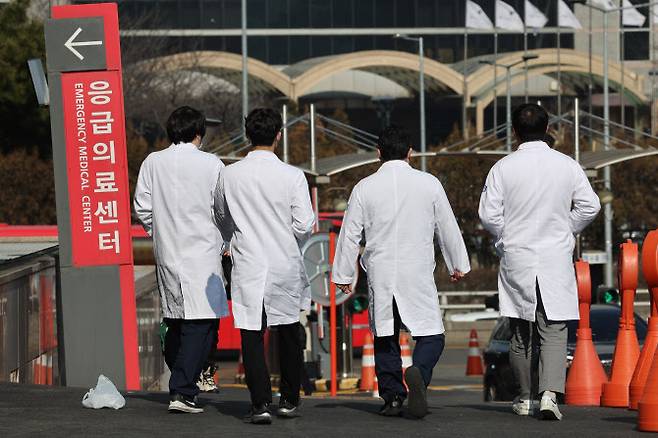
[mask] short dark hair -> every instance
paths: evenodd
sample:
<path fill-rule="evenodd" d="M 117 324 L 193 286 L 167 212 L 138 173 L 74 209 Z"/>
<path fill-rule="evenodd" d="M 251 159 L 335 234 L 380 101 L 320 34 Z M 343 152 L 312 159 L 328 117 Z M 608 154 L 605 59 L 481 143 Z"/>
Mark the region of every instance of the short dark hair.
<path fill-rule="evenodd" d="M 252 146 L 269 146 L 273 144 L 282 127 L 282 119 L 280 113 L 270 108 L 256 108 L 249 113 L 245 120 L 245 128 L 246 134 L 251 142 Z"/>
<path fill-rule="evenodd" d="M 391 125 L 382 131 L 378 139 L 377 146 L 380 152 L 382 161 L 396 160 L 405 159 L 411 147 L 410 139 L 409 135 L 405 129 L 396 125 Z"/>
<path fill-rule="evenodd" d="M 524 142 L 531 141 L 543 141 L 545 138 L 549 119 L 548 114 L 544 108 L 536 104 L 526 103 L 514 109 L 512 117 L 512 123 L 514 130 L 520 141 Z"/>
<path fill-rule="evenodd" d="M 204 114 L 200 111 L 188 106 L 182 106 L 173 111 L 169 117 L 166 124 L 166 129 L 169 140 L 174 144 L 185 143 L 189 143 L 193 141 L 197 135 L 203 138 L 206 132 L 206 119 Z"/>

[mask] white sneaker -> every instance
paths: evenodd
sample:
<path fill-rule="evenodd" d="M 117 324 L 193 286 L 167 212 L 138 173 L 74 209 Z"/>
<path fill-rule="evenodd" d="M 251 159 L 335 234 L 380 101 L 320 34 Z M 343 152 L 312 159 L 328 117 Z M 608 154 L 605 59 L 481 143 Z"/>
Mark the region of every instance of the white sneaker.
<path fill-rule="evenodd" d="M 196 404 L 196 399 L 188 399 L 176 393 L 171 399 L 168 408 L 169 412 L 175 412 L 190 413 L 194 414 L 203 413 L 204 409 Z"/>
<path fill-rule="evenodd" d="M 560 412 L 557 404 L 555 394 L 553 393 L 548 394 L 545 392 L 541 399 L 540 406 L 540 415 L 543 420 L 561 420 L 563 416 Z"/>
<path fill-rule="evenodd" d="M 520 416 L 532 416 L 534 413 L 534 408 L 537 403 L 533 400 L 522 400 L 517 396 L 512 403 L 512 409 L 514 413 Z"/>
<path fill-rule="evenodd" d="M 212 366 L 202 371 L 197 382 L 197 385 L 200 391 L 206 393 L 214 393 L 219 392 L 219 389 L 215 383 L 214 377 L 217 367 Z"/>

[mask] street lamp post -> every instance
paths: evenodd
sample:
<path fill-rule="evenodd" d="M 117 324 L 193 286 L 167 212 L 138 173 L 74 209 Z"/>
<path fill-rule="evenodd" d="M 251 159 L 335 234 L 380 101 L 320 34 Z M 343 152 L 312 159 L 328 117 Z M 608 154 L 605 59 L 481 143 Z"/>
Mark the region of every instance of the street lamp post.
<path fill-rule="evenodd" d="M 394 34 L 394 38 L 402 39 L 415 42 L 418 44 L 419 54 L 419 98 L 420 120 L 420 132 L 421 170 L 425 172 L 427 169 L 427 159 L 425 155 L 426 151 L 426 132 L 425 109 L 425 96 L 424 73 L 424 54 L 423 37 L 413 37 L 403 34 Z"/>
<path fill-rule="evenodd" d="M 534 54 L 524 54 L 521 59 L 511 64 L 505 65 L 496 63 L 495 61 L 485 60 L 480 60 L 480 64 L 486 64 L 491 65 L 494 67 L 501 67 L 506 69 L 506 136 L 506 148 L 509 153 L 512 149 L 512 134 L 511 127 L 512 123 L 511 116 L 511 68 L 521 63 L 526 63 L 530 60 L 538 58 L 538 55 Z M 494 88 L 495 90 L 498 84 L 494 83 Z"/>
<path fill-rule="evenodd" d="M 249 104 L 248 95 L 248 59 L 247 36 L 247 0 L 241 0 L 241 30 L 242 64 L 242 108 L 242 119 L 240 124 L 242 128 L 243 138 L 246 142 L 245 121 L 248 114 L 248 102 Z"/>

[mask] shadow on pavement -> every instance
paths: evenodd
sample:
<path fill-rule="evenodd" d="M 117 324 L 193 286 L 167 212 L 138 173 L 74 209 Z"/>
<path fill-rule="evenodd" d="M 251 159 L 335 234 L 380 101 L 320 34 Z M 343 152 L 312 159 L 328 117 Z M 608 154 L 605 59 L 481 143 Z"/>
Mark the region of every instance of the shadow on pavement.
<path fill-rule="evenodd" d="M 169 393 L 139 393 L 133 393 L 123 394 L 126 399 L 140 399 L 161 404 L 169 405 Z"/>
<path fill-rule="evenodd" d="M 461 405 L 450 405 L 445 407 L 452 408 L 464 409 L 463 408 L 492 412 L 499 412 L 503 413 L 512 414 L 513 413 L 510 406 L 494 404 L 490 405 L 484 404 L 465 404 Z"/>
<path fill-rule="evenodd" d="M 637 421 L 637 417 L 604 417 L 600 419 L 603 421 L 614 422 L 630 424 L 636 424 L 638 420 Z"/>
<path fill-rule="evenodd" d="M 206 406 L 213 406 L 221 415 L 231 416 L 238 419 L 242 421 L 243 418 L 251 408 L 251 403 L 247 401 L 228 401 L 224 402 L 211 402 L 206 404 Z"/>
<path fill-rule="evenodd" d="M 371 403 L 353 402 L 333 402 L 331 403 L 324 403 L 315 405 L 314 408 L 326 409 L 345 408 L 365 412 L 374 415 L 378 415 L 379 406 L 375 405 Z"/>

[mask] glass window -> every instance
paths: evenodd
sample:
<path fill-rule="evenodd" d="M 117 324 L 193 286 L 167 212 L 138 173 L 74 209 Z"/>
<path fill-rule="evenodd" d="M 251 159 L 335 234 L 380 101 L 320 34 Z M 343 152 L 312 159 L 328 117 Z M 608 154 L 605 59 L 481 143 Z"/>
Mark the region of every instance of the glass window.
<path fill-rule="evenodd" d="M 207 0 L 202 3 L 202 27 L 207 28 L 220 28 L 222 23 L 222 5 L 220 1 L 214 0 Z"/>
<path fill-rule="evenodd" d="M 438 2 L 434 0 L 416 0 L 417 7 L 416 14 L 415 18 L 416 22 L 419 27 L 432 27 L 436 25 L 436 10 L 438 6 Z"/>
<path fill-rule="evenodd" d="M 374 36 L 357 36 L 353 38 L 354 42 L 354 51 L 373 50 L 374 48 Z"/>
<path fill-rule="evenodd" d="M 200 27 L 201 20 L 200 13 L 200 1 L 181 1 L 178 3 L 179 15 L 178 27 L 192 29 Z"/>
<path fill-rule="evenodd" d="M 248 3 L 247 10 L 248 20 L 247 24 L 248 28 L 263 28 L 267 26 L 266 20 L 267 16 L 267 0 L 249 0 Z"/>
<path fill-rule="evenodd" d="M 326 28 L 331 27 L 331 11 L 331 3 L 326 0 L 310 0 L 310 7 L 311 27 L 316 28 Z"/>
<path fill-rule="evenodd" d="M 418 47 L 416 43 L 412 41 L 402 41 L 395 39 L 390 36 L 385 35 L 383 36 L 375 36 L 375 50 L 395 50 L 396 43 L 400 43 L 401 50 L 406 51 L 413 53 L 418 53 Z"/>
<path fill-rule="evenodd" d="M 332 27 L 346 28 L 353 26 L 353 9 L 354 5 L 352 0 L 332 0 L 333 6 L 333 20 Z M 360 0 L 356 0 L 357 2 Z"/>
<path fill-rule="evenodd" d="M 523 34 L 499 34 L 498 39 L 498 52 L 509 52 L 523 50 Z"/>
<path fill-rule="evenodd" d="M 331 55 L 332 51 L 331 37 L 323 36 L 319 37 L 312 38 L 311 43 L 311 56 L 312 58 Z"/>
<path fill-rule="evenodd" d="M 268 6 L 268 13 L 267 26 L 273 28 L 289 28 L 288 0 L 268 0 L 267 4 Z"/>
<path fill-rule="evenodd" d="M 267 62 L 271 65 L 286 65 L 290 62 L 289 59 L 289 37 L 285 36 L 279 37 L 267 37 L 268 45 L 268 55 Z"/>
<path fill-rule="evenodd" d="M 307 0 L 290 0 L 289 6 L 289 10 L 290 28 L 305 28 L 309 27 L 310 23 L 310 15 L 309 11 L 310 7 L 310 2 Z"/>
<path fill-rule="evenodd" d="M 310 37 L 306 36 L 295 36 L 290 38 L 290 47 L 289 64 L 293 64 L 300 61 L 310 58 Z"/>
<path fill-rule="evenodd" d="M 178 7 L 176 1 L 160 1 L 156 3 L 156 12 L 157 20 L 159 27 L 166 28 L 176 28 L 178 21 Z"/>
<path fill-rule="evenodd" d="M 438 36 L 434 38 L 428 38 L 429 45 L 428 47 L 432 50 L 426 55 L 442 63 L 449 64 L 456 62 L 463 58 L 463 36 L 447 36 Z"/>
<path fill-rule="evenodd" d="M 437 5 L 434 16 L 430 16 L 434 23 L 433 26 L 440 27 L 463 27 L 465 22 L 465 2 L 462 0 L 441 0 L 440 9 Z"/>
<path fill-rule="evenodd" d="M 224 37 L 224 50 L 233 53 L 241 53 L 241 39 L 238 35 L 237 37 Z"/>
<path fill-rule="evenodd" d="M 254 58 L 264 62 L 268 62 L 268 44 L 267 37 L 257 36 L 259 37 L 249 37 L 248 42 L 248 54 L 250 58 Z"/>
<path fill-rule="evenodd" d="M 624 32 L 624 60 L 645 60 L 649 59 L 649 46 L 650 32 L 646 31 L 647 32 Z"/>
<path fill-rule="evenodd" d="M 223 0 L 223 5 L 222 28 L 241 28 L 241 5 L 240 0 Z"/>
<path fill-rule="evenodd" d="M 204 40 L 204 49 L 214 51 L 226 51 L 226 41 L 225 43 L 226 38 L 222 37 L 205 37 Z"/>
<path fill-rule="evenodd" d="M 394 27 L 395 25 L 394 13 L 395 9 L 395 0 L 377 0 L 375 4 L 375 27 Z"/>
<path fill-rule="evenodd" d="M 396 26 L 399 27 L 415 27 L 415 1 L 409 0 L 396 0 L 395 18 Z"/>
<path fill-rule="evenodd" d="M 335 54 L 354 52 L 354 37 L 346 37 L 341 36 L 341 37 L 332 37 L 333 53 Z"/>
<path fill-rule="evenodd" d="M 374 0 L 355 0 L 354 6 L 355 8 L 355 14 L 354 21 L 356 27 L 363 27 L 367 28 L 374 27 L 374 13 L 375 5 Z"/>

